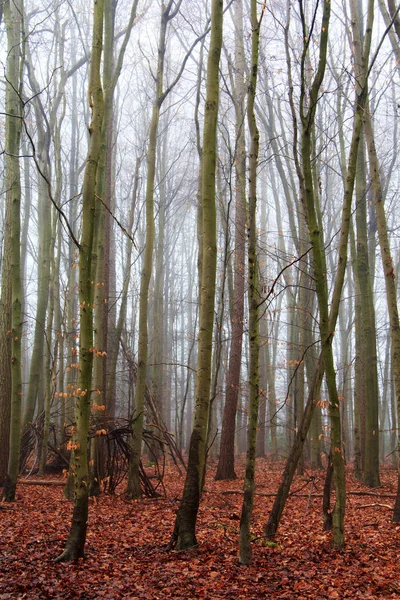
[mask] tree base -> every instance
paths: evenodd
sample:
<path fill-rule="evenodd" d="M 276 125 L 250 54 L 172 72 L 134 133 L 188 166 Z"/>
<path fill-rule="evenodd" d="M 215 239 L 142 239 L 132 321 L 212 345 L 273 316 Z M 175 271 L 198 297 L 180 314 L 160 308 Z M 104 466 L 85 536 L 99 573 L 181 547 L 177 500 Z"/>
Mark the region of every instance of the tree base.
<path fill-rule="evenodd" d="M 381 487 L 381 484 L 380 479 L 378 474 L 374 474 L 372 473 L 370 474 L 364 475 L 363 482 L 367 487 L 372 488 L 372 489 Z"/>
<path fill-rule="evenodd" d="M 4 482 L 4 486 L 2 495 L 2 499 L 6 502 L 13 502 L 15 501 L 16 489 L 16 481 L 11 480 L 11 479 L 7 474 L 7 476 Z"/>
<path fill-rule="evenodd" d="M 60 556 L 55 559 L 56 562 L 74 561 L 84 557 L 84 551 L 86 539 L 88 512 L 88 495 L 86 494 L 75 500 L 71 528 L 65 549 Z"/>
<path fill-rule="evenodd" d="M 217 469 L 217 471 L 214 480 L 217 481 L 233 481 L 237 479 L 237 476 L 234 470 L 229 470 L 225 471 Z"/>
<path fill-rule="evenodd" d="M 188 524 L 184 527 L 179 517 L 179 512 L 178 512 L 175 523 L 173 532 L 169 543 L 167 547 L 168 551 L 172 550 L 181 551 L 189 550 L 198 546 L 198 543 L 194 531 L 194 525 Z"/>
<path fill-rule="evenodd" d="M 181 533 L 177 538 L 175 545 L 175 550 L 178 551 L 183 551 L 188 550 L 194 548 L 198 546 L 198 543 L 195 536 L 190 535 L 192 534 L 185 533 Z"/>
<path fill-rule="evenodd" d="M 141 486 L 140 477 L 139 464 L 131 462 L 129 466 L 128 476 L 128 480 L 126 492 L 126 498 L 130 500 L 139 499 L 142 497 L 142 490 Z"/>
<path fill-rule="evenodd" d="M 81 551 L 77 548 L 72 548 L 66 547 L 62 554 L 55 559 L 55 563 L 62 562 L 70 562 L 78 560 L 80 558 L 84 558 L 84 554 L 83 550 Z"/>

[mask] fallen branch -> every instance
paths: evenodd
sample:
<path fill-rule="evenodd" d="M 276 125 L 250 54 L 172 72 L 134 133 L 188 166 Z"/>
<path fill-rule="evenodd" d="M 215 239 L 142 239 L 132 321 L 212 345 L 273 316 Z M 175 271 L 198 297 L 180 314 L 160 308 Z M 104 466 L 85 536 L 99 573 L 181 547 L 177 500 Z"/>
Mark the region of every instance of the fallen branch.
<path fill-rule="evenodd" d="M 389 505 L 385 504 L 376 503 L 370 504 L 355 506 L 360 509 L 374 507 L 381 507 L 386 508 L 390 510 L 393 510 L 393 507 Z"/>
<path fill-rule="evenodd" d="M 383 493 L 379 494 L 374 492 L 362 491 L 351 491 L 347 492 L 347 496 L 370 496 L 378 498 L 396 498 L 396 494 Z M 211 493 L 224 495 L 235 494 L 243 494 L 243 490 L 223 490 L 219 491 L 215 490 L 204 489 L 203 491 L 207 493 Z M 275 497 L 276 493 L 259 492 L 255 492 L 255 495 L 267 497 Z M 310 494 L 305 494 L 293 493 L 288 495 L 291 497 L 300 497 L 309 498 Z M 318 498 L 322 498 L 324 494 L 318 493 L 310 495 L 311 497 Z"/>
<path fill-rule="evenodd" d="M 21 479 L 19 480 L 18 481 L 18 485 L 24 484 L 25 485 L 32 485 L 51 486 L 65 486 L 65 481 L 59 480 L 45 480 Z"/>
<path fill-rule="evenodd" d="M 365 492 L 359 491 L 351 491 L 346 493 L 348 494 L 346 495 L 361 496 L 370 496 L 378 498 L 396 498 L 397 496 L 396 494 L 384 493 L 367 492 L 366 490 Z"/>

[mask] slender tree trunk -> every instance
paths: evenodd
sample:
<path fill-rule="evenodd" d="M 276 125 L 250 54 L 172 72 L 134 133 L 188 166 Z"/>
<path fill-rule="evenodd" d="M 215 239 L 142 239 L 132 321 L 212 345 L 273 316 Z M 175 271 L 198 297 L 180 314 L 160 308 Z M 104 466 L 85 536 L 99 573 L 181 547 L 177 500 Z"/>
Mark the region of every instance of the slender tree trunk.
<path fill-rule="evenodd" d="M 259 133 L 256 120 L 255 109 L 255 100 L 258 70 L 260 27 L 265 8 L 264 6 L 259 19 L 257 15 L 257 0 L 251 0 L 251 7 L 252 49 L 251 54 L 251 71 L 248 94 L 247 113 L 250 138 L 249 165 L 249 200 L 248 253 L 248 266 L 249 288 L 248 292 L 249 312 L 249 340 L 250 350 L 249 373 L 249 390 L 247 444 L 246 466 L 245 470 L 244 491 L 240 524 L 239 547 L 239 563 L 248 565 L 252 560 L 251 537 L 250 529 L 254 500 L 255 478 L 256 438 L 257 431 L 259 402 L 259 313 L 260 299 L 258 279 L 257 238 L 256 216 L 257 202 L 257 169 L 259 149 Z"/>
<path fill-rule="evenodd" d="M 330 11 L 330 3 L 325 3 L 324 8 L 320 44 L 320 58 L 317 72 L 310 90 L 309 105 L 308 111 L 304 113 L 305 91 L 304 77 L 302 83 L 302 91 L 300 112 L 302 124 L 301 153 L 304 182 L 305 204 L 310 240 L 313 248 L 314 270 L 314 275 L 319 311 L 319 325 L 321 337 L 321 345 L 330 404 L 331 434 L 331 452 L 336 495 L 336 502 L 333 514 L 333 545 L 340 549 L 344 544 L 345 483 L 344 465 L 342 449 L 340 412 L 332 347 L 332 333 L 329 326 L 328 291 L 326 276 L 326 265 L 323 235 L 318 219 L 318 213 L 316 192 L 314 187 L 311 161 L 312 153 L 312 145 L 311 141 L 314 124 L 316 105 L 321 84 L 323 80 L 326 63 L 326 57 Z M 304 63 L 307 52 L 304 48 L 302 66 L 304 70 Z M 303 19 L 303 30 L 305 34 L 305 24 Z"/>
<path fill-rule="evenodd" d="M 204 121 L 202 163 L 202 274 L 200 293 L 200 328 L 198 342 L 198 355 L 195 398 L 195 414 L 189 450 L 188 465 L 183 495 L 178 511 L 170 545 L 182 550 L 196 545 L 195 527 L 200 500 L 204 469 L 208 416 L 210 397 L 212 351 L 217 250 L 216 245 L 216 215 L 215 192 L 217 123 L 219 92 L 219 66 L 222 43 L 223 5 L 222 0 L 213 0 L 211 18 L 211 39 L 208 57 L 205 112 Z"/>
<path fill-rule="evenodd" d="M 235 445 L 235 431 L 240 379 L 242 351 L 245 281 L 245 232 L 246 210 L 246 159 L 244 95 L 245 91 L 244 78 L 245 62 L 243 38 L 243 5 L 242 0 L 235 0 L 235 67 L 236 71 L 235 82 L 235 120 L 237 157 L 235 162 L 236 180 L 236 198 L 234 256 L 234 280 L 232 304 L 232 315 L 231 324 L 232 330 L 228 370 L 226 378 L 226 388 L 221 437 L 220 454 L 215 480 L 229 480 L 237 478 L 234 467 Z"/>
<path fill-rule="evenodd" d="M 0 485 L 2 485 L 7 474 L 9 454 L 10 430 L 11 394 L 11 346 L 12 338 L 10 334 L 11 328 L 11 315 L 12 299 L 11 276 L 11 254 L 12 250 L 11 243 L 11 210 L 10 193 L 7 189 L 6 194 L 4 228 L 4 239 L 2 263 L 1 282 L 0 315 L 0 355 L 2 359 L 0 362 L 0 380 L 2 384 L 0 387 Z"/>
<path fill-rule="evenodd" d="M 329 330 L 333 333 L 337 321 L 340 299 L 346 270 L 347 258 L 348 237 L 351 217 L 351 207 L 356 171 L 358 149 L 362 124 L 362 120 L 367 94 L 367 89 L 365 77 L 360 80 L 360 88 L 356 90 L 355 110 L 352 139 L 350 149 L 345 184 L 340 237 L 338 247 L 339 254 L 337 271 L 331 303 L 331 308 L 329 318 Z M 274 537 L 287 499 L 294 474 L 311 421 L 317 401 L 324 371 L 324 363 L 321 354 L 320 356 L 313 381 L 310 387 L 307 401 L 302 421 L 297 432 L 295 441 L 289 455 L 278 491 L 267 523 L 264 531 L 268 537 Z M 339 522 L 338 541 L 340 545 L 342 539 L 342 534 Z M 369 56 L 369 46 L 366 45 L 366 56 Z M 290 103 L 293 107 L 293 97 Z"/>
<path fill-rule="evenodd" d="M 357 257 L 356 268 L 359 292 L 360 312 L 358 326 L 360 338 L 359 342 L 360 352 L 357 357 L 361 362 L 359 366 L 361 390 L 357 391 L 362 399 L 363 412 L 363 429 L 365 433 L 364 446 L 363 482 L 370 487 L 380 487 L 379 468 L 379 428 L 378 417 L 379 395 L 377 364 L 375 313 L 369 263 L 367 229 L 367 190 L 364 140 L 362 136 L 359 150 L 357 179 L 356 184 L 356 213 L 357 235 Z"/>
<path fill-rule="evenodd" d="M 388 234 L 384 201 L 382 190 L 379 162 L 376 149 L 369 106 L 366 107 L 364 124 L 368 151 L 370 174 L 377 220 L 379 242 L 384 276 L 392 346 L 392 363 L 394 386 L 396 396 L 397 414 L 398 422 L 400 422 L 400 330 L 394 267 Z M 398 468 L 398 486 L 393 518 L 393 522 L 400 522 L 400 462 Z"/>
<path fill-rule="evenodd" d="M 146 210 L 146 237 L 140 285 L 138 359 L 135 407 L 132 417 L 132 426 L 133 432 L 130 444 L 130 451 L 127 494 L 131 498 L 140 498 L 141 490 L 139 470 L 141 453 L 144 413 L 144 405 L 148 349 L 148 317 L 149 289 L 152 272 L 153 254 L 155 239 L 154 212 L 154 194 L 156 163 L 157 137 L 160 114 L 160 109 L 165 98 L 163 90 L 164 67 L 166 48 L 166 37 L 167 29 L 172 13 L 173 0 L 169 0 L 167 6 L 163 5 L 162 10 L 158 49 L 158 58 L 155 95 L 150 126 L 147 154 Z"/>
<path fill-rule="evenodd" d="M 166 396 L 163 385 L 165 377 L 164 371 L 163 358 L 165 350 L 164 337 L 164 287 L 165 265 L 165 252 L 166 248 L 165 239 L 165 235 L 167 192 L 166 188 L 168 135 L 168 127 L 166 127 L 162 141 L 160 145 L 159 192 L 158 231 L 155 264 L 153 315 L 153 349 L 152 353 L 153 357 L 152 379 L 151 381 L 153 398 L 163 419 L 165 414 L 165 404 Z M 153 442 L 151 450 L 155 458 L 159 455 L 161 450 L 159 442 Z M 182 310 L 182 320 L 184 315 Z"/>
<path fill-rule="evenodd" d="M 105 290 L 109 287 L 106 278 L 106 222 L 107 218 L 106 207 L 110 208 L 110 198 L 107 194 L 107 180 L 108 166 L 111 159 L 112 143 L 113 90 L 112 85 L 114 62 L 113 50 L 114 46 L 114 27 L 116 4 L 111 0 L 104 0 L 104 32 L 103 55 L 103 77 L 102 82 L 104 93 L 104 111 L 101 129 L 101 147 L 97 169 L 94 236 L 92 264 L 92 278 L 95 286 L 94 295 L 94 346 L 93 385 L 94 395 L 92 405 L 92 411 L 96 430 L 101 430 L 105 415 L 106 400 L 105 387 L 105 377 L 107 365 L 107 349 L 108 297 Z M 91 440 L 90 449 L 90 495 L 99 495 L 101 481 L 104 476 L 104 449 L 102 436 L 96 436 Z"/>
<path fill-rule="evenodd" d="M 110 239 L 106 232 L 109 227 L 109 213 L 111 202 L 111 168 L 113 148 L 112 140 L 113 132 L 113 111 L 114 93 L 121 70 L 127 42 L 131 33 L 136 15 L 137 0 L 132 3 L 130 16 L 122 45 L 114 68 L 114 34 L 115 14 L 117 3 L 113 0 L 104 0 L 103 86 L 104 90 L 104 108 L 101 126 L 101 146 L 97 170 L 94 239 L 92 263 L 92 279 L 95 285 L 94 300 L 94 354 L 93 387 L 96 393 L 92 406 L 95 425 L 96 429 L 101 431 L 106 414 L 106 385 L 107 359 L 109 270 L 108 269 L 109 244 Z M 102 436 L 95 436 L 91 446 L 90 495 L 96 495 L 100 494 L 100 483 L 104 476 L 104 448 Z"/>
<path fill-rule="evenodd" d="M 86 538 L 88 511 L 89 477 L 88 464 L 88 435 L 92 379 L 93 351 L 93 295 L 92 274 L 92 260 L 94 229 L 94 212 L 97 171 L 101 148 L 101 130 L 103 118 L 104 103 L 100 72 L 103 41 L 104 0 L 95 0 L 94 7 L 92 49 L 90 64 L 88 97 L 92 115 L 89 131 L 90 135 L 88 154 L 84 177 L 82 199 L 82 231 L 79 252 L 79 292 L 80 314 L 79 355 L 79 375 L 77 387 L 75 391 L 76 403 L 76 434 L 73 440 L 74 463 L 71 468 L 74 475 L 74 505 L 71 527 L 65 549 L 56 561 L 75 560 L 84 556 Z"/>

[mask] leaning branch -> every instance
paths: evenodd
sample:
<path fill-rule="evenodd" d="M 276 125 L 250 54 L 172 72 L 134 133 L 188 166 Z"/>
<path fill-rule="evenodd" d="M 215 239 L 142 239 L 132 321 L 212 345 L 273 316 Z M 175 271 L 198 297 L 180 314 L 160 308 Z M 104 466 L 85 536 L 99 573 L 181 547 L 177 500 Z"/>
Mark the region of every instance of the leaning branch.
<path fill-rule="evenodd" d="M 295 264 L 299 262 L 309 253 L 312 248 L 312 245 L 311 247 L 307 249 L 304 253 L 295 259 L 291 262 L 284 266 L 278 274 L 273 283 L 267 295 L 257 304 L 257 308 L 259 308 L 262 304 L 268 300 L 273 293 L 275 286 L 279 280 L 282 274 L 289 268 Z"/>
<path fill-rule="evenodd" d="M 23 118 L 23 123 L 25 131 L 31 145 L 32 149 L 32 157 L 35 163 L 37 169 L 39 173 L 46 183 L 48 187 L 48 191 L 51 202 L 59 214 L 61 220 L 63 220 L 65 225 L 72 240 L 78 249 L 80 250 L 81 248 L 80 244 L 75 236 L 73 231 L 70 225 L 67 217 L 63 211 L 58 205 L 54 199 L 52 193 L 52 188 L 51 183 L 41 168 L 38 159 L 37 161 L 36 150 L 35 145 L 32 137 L 29 132 L 24 119 Z"/>
<path fill-rule="evenodd" d="M 139 251 L 133 237 L 121 223 L 114 214 L 109 207 L 104 201 L 101 197 L 96 194 L 96 199 L 98 199 L 102 204 L 113 219 L 117 224 L 123 233 L 123 234 L 127 236 L 132 243 L 134 247 L 137 251 Z"/>

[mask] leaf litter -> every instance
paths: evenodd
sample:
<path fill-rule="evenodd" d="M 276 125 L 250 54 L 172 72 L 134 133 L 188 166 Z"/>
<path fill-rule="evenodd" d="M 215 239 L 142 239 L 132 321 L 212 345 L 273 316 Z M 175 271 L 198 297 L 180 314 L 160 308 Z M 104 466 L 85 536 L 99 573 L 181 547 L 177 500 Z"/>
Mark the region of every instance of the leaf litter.
<path fill-rule="evenodd" d="M 292 488 L 306 493 L 289 497 L 274 544 L 267 544 L 263 536 L 263 529 L 273 503 L 273 496 L 265 495 L 277 490 L 283 464 L 257 459 L 257 483 L 253 517 L 253 563 L 249 566 L 241 566 L 238 561 L 238 545 L 243 479 L 226 482 L 214 482 L 216 464 L 210 464 L 197 523 L 198 547 L 185 552 L 166 552 L 185 479 L 171 466 L 164 479 L 168 497 L 126 502 L 122 488 L 117 495 L 103 495 L 90 505 L 85 559 L 72 563 L 55 563 L 54 559 L 62 552 L 68 534 L 72 510 L 71 504 L 63 499 L 63 488 L 59 486 L 18 485 L 17 500 L 13 505 L 0 504 L 0 599 L 140 599 L 252 600 L 264 598 L 297 599 L 351 599 L 400 598 L 398 564 L 400 525 L 391 522 L 392 512 L 389 508 L 394 500 L 380 500 L 378 495 L 387 496 L 395 492 L 397 476 L 395 470 L 383 469 L 381 476 L 383 483 L 372 502 L 370 496 L 348 495 L 346 512 L 346 547 L 340 552 L 330 549 L 331 534 L 322 530 L 321 503 L 324 472 L 306 472 L 295 477 Z M 359 492 L 371 492 L 347 471 L 347 489 Z M 314 475 L 313 495 L 308 498 L 307 482 Z"/>

